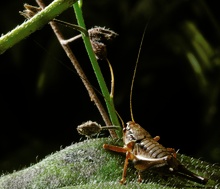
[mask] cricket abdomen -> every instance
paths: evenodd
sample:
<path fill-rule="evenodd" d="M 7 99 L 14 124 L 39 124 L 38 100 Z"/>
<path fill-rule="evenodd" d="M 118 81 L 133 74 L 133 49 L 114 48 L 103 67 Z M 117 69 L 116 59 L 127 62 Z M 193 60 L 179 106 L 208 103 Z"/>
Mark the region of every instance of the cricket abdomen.
<path fill-rule="evenodd" d="M 147 138 L 142 140 L 141 139 L 140 143 L 137 143 L 138 147 L 137 146 L 138 150 L 138 154 L 144 156 L 142 157 L 153 158 L 162 158 L 166 156 L 171 155 L 171 153 L 164 147 L 156 141 L 153 139 L 149 139 Z"/>

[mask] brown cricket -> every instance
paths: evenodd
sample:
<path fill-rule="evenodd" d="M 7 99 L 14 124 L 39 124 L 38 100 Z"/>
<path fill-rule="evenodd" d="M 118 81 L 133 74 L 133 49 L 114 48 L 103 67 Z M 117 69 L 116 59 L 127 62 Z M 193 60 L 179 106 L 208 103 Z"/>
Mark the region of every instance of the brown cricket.
<path fill-rule="evenodd" d="M 124 163 L 124 167 L 122 177 L 120 181 L 121 184 L 124 184 L 126 180 L 127 167 L 130 159 L 134 163 L 134 167 L 138 170 L 138 181 L 141 182 L 142 180 L 141 176 L 141 172 L 147 170 L 151 168 L 163 167 L 163 166 L 167 168 L 168 172 L 177 175 L 184 177 L 192 181 L 202 184 L 207 184 L 208 179 L 195 174 L 187 169 L 180 162 L 176 157 L 176 153 L 174 149 L 170 148 L 166 148 L 157 142 L 160 138 L 159 136 L 153 137 L 144 129 L 138 124 L 133 121 L 129 121 L 126 127 L 123 128 L 123 139 L 124 145 L 123 147 L 106 144 L 103 145 L 103 148 L 109 150 L 126 154 L 126 158 Z"/>
<path fill-rule="evenodd" d="M 141 182 L 142 180 L 141 176 L 141 172 L 153 168 L 164 167 L 170 173 L 176 175 L 181 176 L 192 181 L 205 185 L 209 180 L 200 176 L 194 173 L 189 170 L 177 159 L 176 155 L 176 151 L 172 148 L 166 148 L 157 142 L 161 137 L 157 136 L 153 138 L 147 131 L 134 121 L 132 110 L 132 93 L 136 71 L 141 48 L 144 37 L 145 31 L 142 37 L 137 59 L 132 80 L 130 94 L 130 110 L 132 121 L 127 122 L 126 128 L 121 118 L 119 117 L 121 119 L 123 127 L 123 141 L 124 145 L 123 147 L 106 144 L 103 145 L 103 148 L 109 150 L 117 152 L 126 154 L 122 176 L 120 183 L 124 184 L 126 180 L 126 174 L 129 161 L 130 160 L 133 162 L 134 166 L 138 171 L 138 181 Z"/>

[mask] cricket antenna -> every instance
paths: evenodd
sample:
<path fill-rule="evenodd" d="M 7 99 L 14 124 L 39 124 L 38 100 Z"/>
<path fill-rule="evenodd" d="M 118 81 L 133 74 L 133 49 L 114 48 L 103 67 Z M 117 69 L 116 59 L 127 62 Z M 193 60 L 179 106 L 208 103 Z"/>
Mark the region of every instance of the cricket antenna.
<path fill-rule="evenodd" d="M 137 69 L 137 67 L 139 60 L 141 49 L 143 42 L 146 30 L 147 27 L 149 22 L 147 22 L 146 26 L 145 26 L 141 41 L 139 49 L 137 58 L 133 74 L 131 86 L 130 91 L 130 109 L 131 119 L 134 123 L 134 118 L 132 108 L 132 94 L 134 83 L 135 78 Z"/>

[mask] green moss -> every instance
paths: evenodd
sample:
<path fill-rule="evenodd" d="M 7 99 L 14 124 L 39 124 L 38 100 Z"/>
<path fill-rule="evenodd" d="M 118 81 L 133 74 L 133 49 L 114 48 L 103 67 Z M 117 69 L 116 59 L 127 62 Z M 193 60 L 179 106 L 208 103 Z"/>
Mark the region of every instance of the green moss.
<path fill-rule="evenodd" d="M 39 188 L 63 188 L 61 189 L 73 188 L 139 188 L 141 184 L 141 188 L 184 188 L 203 187 L 202 185 L 176 177 L 169 177 L 168 179 L 164 179 L 158 172 L 146 171 L 143 177 L 146 180 L 140 184 L 137 181 L 137 174 L 131 163 L 129 167 L 127 175 L 127 182 L 126 186 L 122 186 L 118 183 L 121 178 L 125 155 L 103 150 L 102 146 L 104 143 L 122 145 L 121 141 L 116 141 L 106 138 L 102 138 L 100 139 L 93 139 L 74 144 L 66 148 L 47 157 L 38 163 L 27 168 L 7 175 L 2 175 L 0 178 L 0 189 Z M 220 171 L 219 167 L 200 160 L 188 157 L 180 154 L 178 158 L 189 168 L 189 169 L 202 176 L 206 176 L 210 179 L 206 186 L 213 187 L 219 185 Z"/>

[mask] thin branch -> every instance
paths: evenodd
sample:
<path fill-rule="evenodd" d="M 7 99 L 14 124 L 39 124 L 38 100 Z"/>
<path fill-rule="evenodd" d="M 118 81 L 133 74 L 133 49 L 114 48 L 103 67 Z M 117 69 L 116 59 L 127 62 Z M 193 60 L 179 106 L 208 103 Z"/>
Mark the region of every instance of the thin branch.
<path fill-rule="evenodd" d="M 113 99 L 110 96 L 108 89 L 106 85 L 105 80 L 101 71 L 99 65 L 97 61 L 97 55 L 101 55 L 102 57 L 103 53 L 104 52 L 99 53 L 101 52 L 98 52 L 100 50 L 102 51 L 102 48 L 101 49 L 96 49 L 97 45 L 97 42 L 93 43 L 94 46 L 93 47 L 91 41 L 95 42 L 92 40 L 92 36 L 89 37 L 85 35 L 82 35 L 83 41 L 85 45 L 86 50 L 90 59 L 91 64 L 93 68 L 93 70 L 95 74 L 101 90 L 103 96 L 105 101 L 109 116 L 113 125 L 120 125 L 116 112 L 114 105 Z M 86 27 L 83 16 L 82 10 L 78 3 L 74 3 L 73 6 L 75 13 L 78 25 L 81 27 L 86 28 Z M 120 138 L 122 135 L 122 134 L 121 130 L 117 131 L 116 132 L 118 137 Z M 98 50 L 98 51 L 95 53 L 96 50 Z M 94 40 L 96 38 L 95 36 Z"/>
<path fill-rule="evenodd" d="M 98 109 L 106 125 L 112 125 L 107 113 L 99 100 L 93 88 L 82 69 L 76 58 L 68 44 L 64 44 L 61 42 L 65 39 L 64 38 L 57 25 L 54 21 L 52 21 L 48 24 L 50 24 L 54 32 L 62 47 L 66 53 L 73 65 L 81 79 L 88 92 L 91 99 L 94 102 Z M 42 0 L 36 0 L 37 4 L 42 8 L 46 7 L 45 6 Z M 112 138 L 117 138 L 117 136 L 114 130 L 109 130 L 110 134 Z"/>

